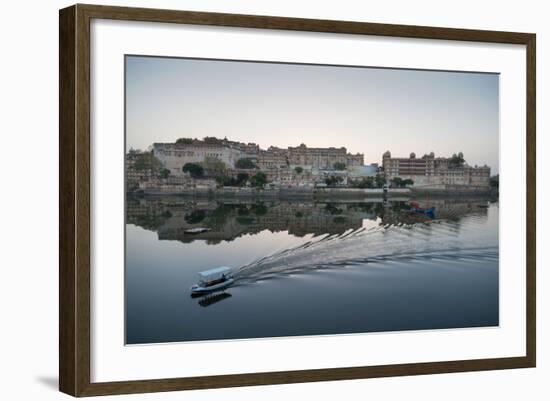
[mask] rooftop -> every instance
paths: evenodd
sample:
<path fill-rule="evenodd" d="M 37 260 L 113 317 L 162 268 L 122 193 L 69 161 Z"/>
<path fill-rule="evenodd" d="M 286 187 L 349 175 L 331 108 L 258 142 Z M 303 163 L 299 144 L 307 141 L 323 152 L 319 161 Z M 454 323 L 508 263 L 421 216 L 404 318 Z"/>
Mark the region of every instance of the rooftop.
<path fill-rule="evenodd" d="M 203 278 L 211 278 L 215 276 L 220 276 L 223 274 L 229 273 L 233 270 L 229 267 L 225 266 L 221 266 L 216 268 L 215 268 L 204 271 L 197 273 Z"/>

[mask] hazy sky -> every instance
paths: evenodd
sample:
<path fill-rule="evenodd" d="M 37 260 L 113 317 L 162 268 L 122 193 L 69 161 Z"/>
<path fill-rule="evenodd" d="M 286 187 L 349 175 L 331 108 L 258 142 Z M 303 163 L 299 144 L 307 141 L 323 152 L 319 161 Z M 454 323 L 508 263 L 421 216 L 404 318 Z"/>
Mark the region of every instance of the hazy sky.
<path fill-rule="evenodd" d="M 286 64 L 126 56 L 126 86 L 127 148 L 145 149 L 154 142 L 172 142 L 181 137 L 196 137 L 213 136 L 245 142 L 256 142 L 263 148 L 273 145 L 281 147 L 296 146 L 303 143 L 311 147 L 345 146 L 351 153 L 365 153 L 365 163 L 381 162 L 382 153 L 389 149 L 393 156 L 407 156 L 413 151 L 419 157 L 432 151 L 438 156 L 449 156 L 461 150 L 468 164 L 490 165 L 492 174 L 498 173 L 499 153 L 499 78 L 497 74 L 467 73 Z"/>

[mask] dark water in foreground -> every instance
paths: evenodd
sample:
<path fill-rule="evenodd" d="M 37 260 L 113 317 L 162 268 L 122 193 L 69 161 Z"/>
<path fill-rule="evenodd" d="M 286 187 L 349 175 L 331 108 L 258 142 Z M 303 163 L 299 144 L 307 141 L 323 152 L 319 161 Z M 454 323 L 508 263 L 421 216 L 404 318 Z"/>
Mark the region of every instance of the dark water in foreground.
<path fill-rule="evenodd" d="M 268 201 L 260 202 L 199 200 L 172 198 L 128 199 L 126 235 L 126 342 L 130 344 L 219 339 L 228 339 L 492 326 L 499 325 L 498 224 L 498 204 L 481 199 L 453 199 L 420 200 L 421 206 L 436 206 L 435 216 L 431 217 L 411 213 L 407 202 L 358 202 Z M 223 292 L 197 298 L 191 297 L 189 287 L 197 281 L 197 272 L 226 264 L 236 270 L 237 283 Z M 209 227 L 212 231 L 194 236 L 183 231 L 192 227 Z"/>

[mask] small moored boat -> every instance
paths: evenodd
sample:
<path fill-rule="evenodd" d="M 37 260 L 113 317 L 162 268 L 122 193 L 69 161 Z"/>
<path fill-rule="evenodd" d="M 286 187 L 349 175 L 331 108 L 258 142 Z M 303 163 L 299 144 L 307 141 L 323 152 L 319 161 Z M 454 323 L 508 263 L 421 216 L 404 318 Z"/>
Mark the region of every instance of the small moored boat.
<path fill-rule="evenodd" d="M 198 234 L 210 231 L 212 230 L 210 228 L 200 227 L 196 227 L 194 228 L 184 230 L 184 233 L 187 234 Z"/>
<path fill-rule="evenodd" d="M 435 212 L 435 207 L 431 207 L 429 208 L 411 208 L 410 211 L 418 214 L 433 215 Z"/>
<path fill-rule="evenodd" d="M 420 207 L 419 203 L 415 201 L 411 201 L 409 205 L 410 205 L 410 212 L 413 213 L 425 215 L 431 217 L 433 217 L 435 213 L 435 207 L 430 207 L 426 208 Z"/>
<path fill-rule="evenodd" d="M 234 283 L 233 273 L 231 268 L 226 266 L 220 266 L 220 267 L 204 271 L 199 273 L 199 282 L 191 287 L 192 294 L 206 293 L 222 289 L 227 287 Z"/>

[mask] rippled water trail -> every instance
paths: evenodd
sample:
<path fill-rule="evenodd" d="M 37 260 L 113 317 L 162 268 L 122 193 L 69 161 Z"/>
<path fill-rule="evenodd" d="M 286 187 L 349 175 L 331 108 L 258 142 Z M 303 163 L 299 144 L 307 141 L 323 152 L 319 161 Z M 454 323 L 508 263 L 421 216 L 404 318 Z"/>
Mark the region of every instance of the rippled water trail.
<path fill-rule="evenodd" d="M 293 248 L 283 250 L 255 261 L 238 269 L 236 276 L 240 282 L 253 282 L 271 275 L 279 275 L 287 273 L 303 272 L 325 268 L 334 268 L 346 266 L 361 265 L 371 262 L 379 261 L 436 259 L 441 260 L 449 259 L 454 260 L 483 259 L 498 260 L 498 230 L 487 230 L 487 216 L 474 214 L 463 218 L 459 222 L 443 219 L 411 224 L 383 225 L 351 230 L 339 235 L 326 235 L 313 238 L 305 243 Z"/>

